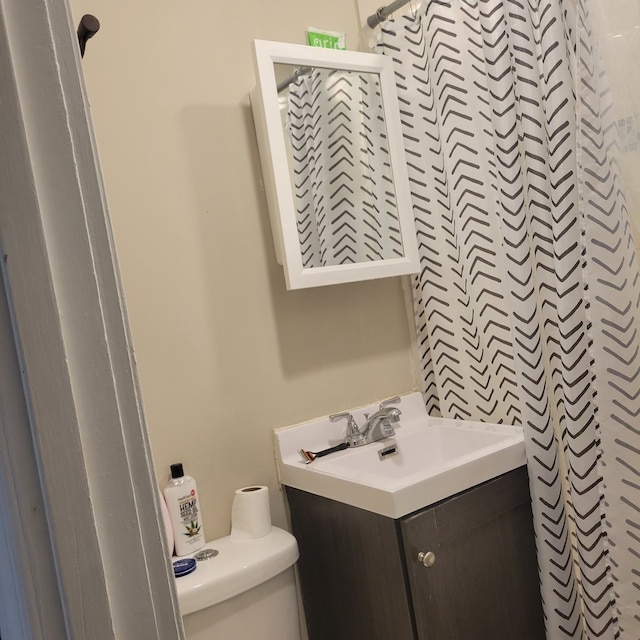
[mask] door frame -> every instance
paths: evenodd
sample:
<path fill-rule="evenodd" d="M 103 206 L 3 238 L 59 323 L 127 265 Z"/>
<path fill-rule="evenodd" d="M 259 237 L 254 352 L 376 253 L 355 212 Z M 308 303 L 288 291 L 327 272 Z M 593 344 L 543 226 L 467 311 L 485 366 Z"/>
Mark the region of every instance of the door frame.
<path fill-rule="evenodd" d="M 54 607 L 59 601 L 67 638 L 101 640 L 139 637 L 171 640 L 184 638 L 171 566 L 161 523 L 159 498 L 137 380 L 137 374 L 104 193 L 70 9 L 66 0 L 0 1 L 0 243 L 19 368 L 2 377 L 15 395 L 20 384 L 27 420 L 0 420 L 4 436 L 28 427 L 34 464 L 11 468 L 12 487 L 3 487 L 14 503 L 24 487 L 40 487 L 51 548 L 13 548 L 17 558 L 12 575 L 17 591 L 25 595 L 25 615 L 32 628 L 48 629 L 46 607 L 39 607 L 30 584 L 40 562 L 53 563 L 56 573 L 40 586 L 48 591 Z M 8 461 L 18 454 L 11 438 L 0 439 Z M 20 523 L 9 523 L 4 542 L 20 534 Z M 0 597 L 0 621 L 8 613 Z"/>

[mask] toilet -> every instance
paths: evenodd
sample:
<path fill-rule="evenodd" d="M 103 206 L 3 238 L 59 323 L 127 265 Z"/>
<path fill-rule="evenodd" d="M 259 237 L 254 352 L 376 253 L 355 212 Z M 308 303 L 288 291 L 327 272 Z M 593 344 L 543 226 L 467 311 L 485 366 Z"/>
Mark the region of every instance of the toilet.
<path fill-rule="evenodd" d="M 293 566 L 298 558 L 298 547 L 295 538 L 290 533 L 272 526 L 269 535 L 254 539 L 239 539 L 230 535 L 206 544 L 204 550 L 196 555 L 196 569 L 192 573 L 176 578 L 178 598 L 187 640 L 300 640 L 301 635 Z"/>

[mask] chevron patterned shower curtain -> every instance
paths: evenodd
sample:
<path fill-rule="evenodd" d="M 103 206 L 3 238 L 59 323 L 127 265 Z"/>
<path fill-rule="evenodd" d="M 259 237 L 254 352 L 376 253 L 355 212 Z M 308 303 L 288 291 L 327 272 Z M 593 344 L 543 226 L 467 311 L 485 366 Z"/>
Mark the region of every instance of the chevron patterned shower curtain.
<path fill-rule="evenodd" d="M 421 272 L 414 282 L 415 315 L 423 368 L 424 394 L 429 411 L 451 417 L 522 424 L 525 432 L 547 639 L 640 639 L 640 277 L 617 160 L 616 130 L 612 123 L 606 83 L 589 28 L 589 0 L 430 0 L 414 13 L 383 23 L 379 49 L 394 60 L 421 257 Z"/>
<path fill-rule="evenodd" d="M 403 253 L 389 158 L 389 153 L 378 76 L 315 68 L 310 74 L 300 76 L 290 86 L 286 127 L 291 145 L 298 232 L 305 267 L 336 265 L 401 257 Z"/>

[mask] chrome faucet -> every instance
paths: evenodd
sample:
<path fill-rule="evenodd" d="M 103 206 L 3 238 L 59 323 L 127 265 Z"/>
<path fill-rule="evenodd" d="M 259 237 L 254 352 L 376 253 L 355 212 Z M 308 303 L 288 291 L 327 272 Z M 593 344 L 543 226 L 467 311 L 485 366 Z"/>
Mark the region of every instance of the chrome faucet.
<path fill-rule="evenodd" d="M 345 412 L 329 415 L 329 420 L 332 422 L 336 422 L 341 419 L 347 419 L 347 424 L 345 440 L 350 447 L 356 447 L 365 444 L 363 435 L 360 431 L 354 418 L 351 413 Z"/>
<path fill-rule="evenodd" d="M 346 412 L 335 414 L 329 416 L 330 421 L 334 422 L 344 418 L 347 419 L 347 427 L 345 440 L 350 447 L 356 447 L 371 443 L 395 435 L 393 424 L 399 422 L 401 413 L 400 409 L 392 405 L 400 403 L 401 398 L 397 396 L 380 403 L 379 408 L 373 415 L 364 414 L 366 421 L 361 430 L 357 425 L 352 415 Z"/>
<path fill-rule="evenodd" d="M 393 424 L 399 422 L 401 413 L 400 409 L 394 406 L 388 406 L 395 402 L 400 402 L 400 397 L 395 397 L 380 404 L 379 410 L 370 416 L 365 414 L 366 421 L 362 431 L 364 438 L 367 443 L 374 442 L 387 437 L 393 436 L 395 432 Z"/>

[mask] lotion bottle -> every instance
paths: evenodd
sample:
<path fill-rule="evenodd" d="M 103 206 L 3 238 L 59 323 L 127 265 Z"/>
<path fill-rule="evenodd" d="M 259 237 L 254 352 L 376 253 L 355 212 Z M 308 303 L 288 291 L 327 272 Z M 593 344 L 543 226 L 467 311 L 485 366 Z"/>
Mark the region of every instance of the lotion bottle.
<path fill-rule="evenodd" d="M 177 463 L 170 466 L 171 476 L 169 482 L 165 488 L 164 493 L 174 535 L 175 552 L 177 556 L 183 556 L 193 554 L 205 545 L 205 537 L 201 517 L 196 483 L 194 479 L 184 474 L 182 463 Z"/>

